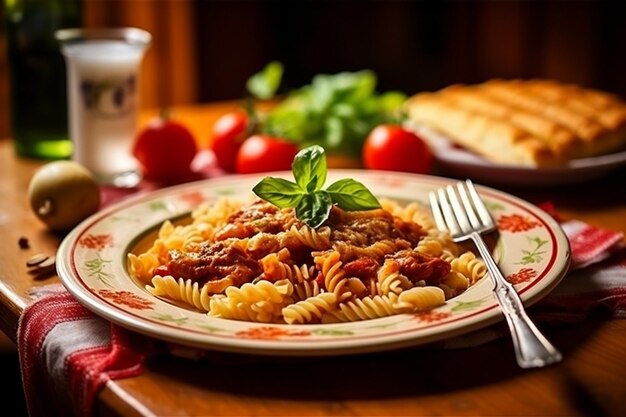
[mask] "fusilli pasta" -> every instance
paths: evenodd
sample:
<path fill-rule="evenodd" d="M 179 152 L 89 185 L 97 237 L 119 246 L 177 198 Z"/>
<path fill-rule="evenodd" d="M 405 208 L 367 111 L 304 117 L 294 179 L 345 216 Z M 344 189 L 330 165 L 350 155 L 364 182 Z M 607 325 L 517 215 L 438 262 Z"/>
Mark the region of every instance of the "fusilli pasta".
<path fill-rule="evenodd" d="M 364 320 L 404 313 L 413 313 L 437 307 L 466 290 L 485 274 L 485 265 L 471 252 L 465 251 L 453 242 L 450 236 L 437 230 L 428 211 L 419 202 L 403 206 L 392 200 L 381 200 L 382 209 L 350 213 L 334 206 L 327 221 L 315 230 L 296 219 L 293 209 L 280 209 L 261 200 L 246 202 L 223 198 L 212 204 L 202 204 L 191 213 L 191 222 L 164 221 L 148 250 L 128 254 L 128 270 L 151 294 L 206 313 L 213 317 L 269 323 L 306 324 Z"/>

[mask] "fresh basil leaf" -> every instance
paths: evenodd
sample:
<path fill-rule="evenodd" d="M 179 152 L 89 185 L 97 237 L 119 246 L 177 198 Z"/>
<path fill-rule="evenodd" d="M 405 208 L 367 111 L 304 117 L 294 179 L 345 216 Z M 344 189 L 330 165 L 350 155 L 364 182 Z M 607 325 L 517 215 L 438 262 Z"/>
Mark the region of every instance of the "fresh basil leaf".
<path fill-rule="evenodd" d="M 255 97 L 259 99 L 265 100 L 273 98 L 280 85 L 283 73 L 283 65 L 279 62 L 275 61 L 268 64 L 259 72 L 249 78 L 246 84 L 247 90 Z"/>
<path fill-rule="evenodd" d="M 297 183 L 301 189 L 309 192 L 313 192 L 321 189 L 326 180 L 327 172 L 327 166 L 325 152 L 322 146 L 314 145 L 303 149 L 298 152 L 295 157 L 292 166 L 292 171 Z"/>
<path fill-rule="evenodd" d="M 365 210 L 380 208 L 381 206 L 379 202 L 373 194 L 361 183 L 353 179 L 348 178 L 339 180 L 329 186 L 326 190 L 329 194 L 333 202 L 343 209 L 348 211 Z"/>
<path fill-rule="evenodd" d="M 296 207 L 301 201 L 305 193 L 298 185 L 285 179 L 273 177 L 266 177 L 257 184 L 252 190 L 258 197 L 271 203 L 280 208 Z"/>
<path fill-rule="evenodd" d="M 295 213 L 297 218 L 313 228 L 319 227 L 329 216 L 332 205 L 332 201 L 330 195 L 325 191 L 318 190 L 312 193 L 304 195 L 295 209 Z"/>
<path fill-rule="evenodd" d="M 317 145 L 312 145 L 298 152 L 292 165 L 292 170 L 297 183 L 292 182 L 282 178 L 266 177 L 253 188 L 253 192 L 259 197 L 281 208 L 295 208 L 296 218 L 313 228 L 317 228 L 327 220 L 334 203 L 348 211 L 373 209 L 382 207 L 375 196 L 361 183 L 353 179 L 342 179 L 330 185 L 326 190 L 322 189 L 327 177 L 327 166 L 324 148 Z"/>

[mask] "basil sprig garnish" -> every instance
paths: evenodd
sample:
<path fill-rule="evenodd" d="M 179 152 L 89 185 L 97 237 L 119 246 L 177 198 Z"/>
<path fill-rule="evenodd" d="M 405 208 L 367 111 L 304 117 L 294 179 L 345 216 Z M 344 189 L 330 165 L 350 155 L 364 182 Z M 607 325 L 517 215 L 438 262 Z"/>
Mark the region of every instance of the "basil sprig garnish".
<path fill-rule="evenodd" d="M 347 178 L 336 181 L 325 189 L 323 189 L 327 176 L 327 163 L 324 149 L 320 146 L 315 145 L 299 150 L 291 166 L 295 182 L 281 178 L 271 177 L 266 177 L 253 188 L 253 192 L 258 196 L 280 208 L 295 208 L 296 217 L 312 228 L 317 228 L 328 218 L 333 204 L 347 211 L 368 210 L 380 208 L 380 203 L 372 193 L 361 183 L 353 179 Z"/>

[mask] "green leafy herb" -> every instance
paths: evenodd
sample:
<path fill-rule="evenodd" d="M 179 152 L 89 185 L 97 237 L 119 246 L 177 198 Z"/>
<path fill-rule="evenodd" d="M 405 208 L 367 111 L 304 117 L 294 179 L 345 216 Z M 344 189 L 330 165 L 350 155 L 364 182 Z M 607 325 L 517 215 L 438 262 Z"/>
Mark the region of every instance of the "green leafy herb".
<path fill-rule="evenodd" d="M 367 70 L 352 72 L 343 72 L 335 74 L 320 74 L 315 76 L 310 84 L 288 92 L 278 104 L 265 114 L 260 128 L 262 132 L 275 136 L 287 138 L 304 147 L 315 144 L 322 146 L 328 151 L 353 156 L 359 156 L 364 142 L 368 134 L 376 125 L 387 122 L 397 122 L 401 116 L 401 105 L 407 100 L 404 93 L 392 91 L 380 94 L 376 92 L 377 78 L 374 72 Z M 248 90 L 255 98 L 262 99 L 272 98 L 271 92 L 277 91 L 282 75 L 282 65 L 274 61 L 259 73 L 252 76 L 247 84 Z M 271 67 L 280 65 L 280 71 Z"/>
<path fill-rule="evenodd" d="M 257 98 L 265 100 L 270 99 L 274 96 L 280 85 L 283 73 L 283 65 L 279 62 L 274 61 L 265 66 L 261 71 L 253 75 L 247 82 L 246 87 L 251 94 Z"/>
<path fill-rule="evenodd" d="M 371 204 L 374 197 L 371 192 L 360 183 L 352 179 L 345 179 L 339 180 L 329 186 L 326 190 L 330 195 L 333 202 L 335 203 L 345 210 L 350 211 L 361 210 L 365 207 L 369 207 Z M 378 201 L 376 202 L 380 208 Z"/>
<path fill-rule="evenodd" d="M 295 208 L 296 217 L 311 227 L 318 228 L 328 217 L 333 204 L 337 205 L 346 211 L 367 210 L 381 208 L 380 204 L 374 195 L 361 183 L 353 179 L 342 179 L 335 182 L 323 190 L 327 175 L 327 167 L 324 149 L 318 145 L 313 145 L 299 151 L 292 164 L 292 170 L 295 182 L 280 178 L 272 177 L 266 177 L 253 188 L 253 192 L 261 198 L 281 208 Z"/>
<path fill-rule="evenodd" d="M 297 218 L 313 228 L 319 227 L 329 216 L 332 205 L 332 200 L 329 194 L 322 190 L 318 190 L 311 193 L 305 194 L 295 209 L 295 213 Z"/>

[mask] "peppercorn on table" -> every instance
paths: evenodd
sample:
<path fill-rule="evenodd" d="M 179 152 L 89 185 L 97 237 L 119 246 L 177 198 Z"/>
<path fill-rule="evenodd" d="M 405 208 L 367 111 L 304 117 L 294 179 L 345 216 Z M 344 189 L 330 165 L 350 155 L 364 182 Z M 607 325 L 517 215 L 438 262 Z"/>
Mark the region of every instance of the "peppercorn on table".
<path fill-rule="evenodd" d="M 608 318 L 598 311 L 576 324 L 542 325 L 542 329 L 563 354 L 563 362 L 542 369 L 522 370 L 516 364 L 510 339 L 506 335 L 497 340 L 473 347 L 442 349 L 440 345 L 429 345 L 386 352 L 324 357 L 278 357 L 249 354 L 210 352 L 200 359 L 169 355 L 159 355 L 147 361 L 141 375 L 109 381 L 96 397 L 93 415 L 112 416 L 196 415 L 210 416 L 243 415 L 358 415 L 622 415 L 626 413 L 624 379 L 626 375 L 626 320 Z M 0 140 L 0 232 L 4 247 L 0 254 L 0 329 L 15 341 L 19 317 L 31 300 L 29 290 L 59 282 L 55 273 L 33 274 L 31 269 L 55 254 L 64 235 L 49 232 L 30 210 L 27 192 L 30 179 L 43 162 L 15 157 L 11 140 Z M 526 188 L 498 188 L 536 204 L 551 200 L 562 218 L 580 220 L 599 227 L 626 233 L 626 196 L 621 191 L 620 181 L 626 171 L 622 169 L 589 183 L 548 189 Z M 228 102 L 173 108 L 172 113 L 193 132 L 201 147 L 206 147 L 210 136 L 210 127 L 220 115 L 235 108 L 237 103 Z M 146 123 L 156 112 L 145 111 L 141 119 Z M 40 253 L 44 258 L 33 259 Z"/>

